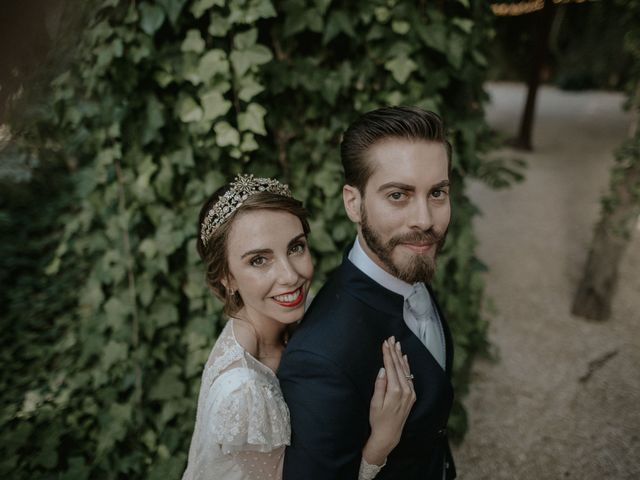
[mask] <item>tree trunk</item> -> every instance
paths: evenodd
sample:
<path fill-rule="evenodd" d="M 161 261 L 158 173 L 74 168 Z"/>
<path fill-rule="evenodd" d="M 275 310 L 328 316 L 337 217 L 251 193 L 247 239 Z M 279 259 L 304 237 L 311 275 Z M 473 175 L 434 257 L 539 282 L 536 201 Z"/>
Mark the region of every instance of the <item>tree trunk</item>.
<path fill-rule="evenodd" d="M 513 140 L 512 145 L 516 148 L 527 150 L 532 150 L 532 144 L 531 139 L 534 121 L 535 107 L 538 88 L 540 84 L 543 68 L 547 60 L 551 28 L 556 9 L 552 1 L 546 0 L 543 9 L 539 12 L 537 20 L 535 23 L 536 37 L 531 67 L 527 84 L 528 88 L 526 101 L 520 124 L 518 136 Z"/>
<path fill-rule="evenodd" d="M 602 217 L 596 229 L 581 283 L 580 284 L 573 302 L 572 314 L 594 320 L 605 320 L 610 317 L 612 298 L 615 292 L 620 261 L 632 235 L 634 227 L 640 213 L 640 160 L 640 134 L 637 114 L 640 107 L 640 83 L 636 92 L 633 106 L 636 114 L 630 133 L 630 137 L 618 152 L 617 164 L 612 172 L 619 173 L 620 180 L 615 184 L 612 183 L 611 191 L 605 202 L 611 206 L 603 209 Z"/>

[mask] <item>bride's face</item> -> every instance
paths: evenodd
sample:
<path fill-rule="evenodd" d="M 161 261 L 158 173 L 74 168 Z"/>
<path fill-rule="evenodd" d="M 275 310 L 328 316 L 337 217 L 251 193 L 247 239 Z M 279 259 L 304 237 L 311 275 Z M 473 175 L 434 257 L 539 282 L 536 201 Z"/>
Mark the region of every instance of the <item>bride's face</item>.
<path fill-rule="evenodd" d="M 306 298 L 313 273 L 313 267 L 306 239 L 301 222 L 298 217 L 286 211 L 270 210 L 257 210 L 243 213 L 235 219 L 227 238 L 228 264 L 230 273 L 229 286 L 238 291 L 243 301 L 246 315 L 256 321 L 274 321 L 286 324 L 292 323 L 302 318 Z"/>

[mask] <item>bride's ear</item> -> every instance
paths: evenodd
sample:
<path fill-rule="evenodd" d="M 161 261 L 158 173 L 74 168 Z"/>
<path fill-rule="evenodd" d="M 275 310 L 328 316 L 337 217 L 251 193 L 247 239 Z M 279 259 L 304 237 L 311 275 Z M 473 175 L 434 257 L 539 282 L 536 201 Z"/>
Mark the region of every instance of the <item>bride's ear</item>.
<path fill-rule="evenodd" d="M 362 199 L 360 191 L 355 186 L 349 185 L 343 185 L 343 200 L 345 209 L 348 216 L 351 221 L 357 224 L 361 223 L 361 205 Z"/>
<path fill-rule="evenodd" d="M 233 276 L 229 275 L 229 276 L 222 279 L 221 278 L 221 282 L 227 292 L 231 293 L 232 292 L 236 292 L 237 290 L 237 284 Z"/>

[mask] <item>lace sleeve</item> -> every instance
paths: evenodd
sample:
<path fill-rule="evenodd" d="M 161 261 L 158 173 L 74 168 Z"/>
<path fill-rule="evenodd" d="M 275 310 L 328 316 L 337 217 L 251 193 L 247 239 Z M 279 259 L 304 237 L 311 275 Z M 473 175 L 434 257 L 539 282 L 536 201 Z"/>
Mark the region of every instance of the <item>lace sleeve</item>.
<path fill-rule="evenodd" d="M 373 480 L 384 466 L 386 465 L 386 459 L 382 466 L 372 465 L 368 463 L 362 457 L 359 471 L 358 480 Z"/>
<path fill-rule="evenodd" d="M 234 368 L 220 375 L 211 386 L 206 409 L 206 427 L 213 442 L 220 445 L 224 454 L 241 451 L 268 452 L 288 444 L 290 440 L 290 426 L 289 413 L 285 403 L 274 386 L 262 379 L 255 371 L 245 368 Z"/>

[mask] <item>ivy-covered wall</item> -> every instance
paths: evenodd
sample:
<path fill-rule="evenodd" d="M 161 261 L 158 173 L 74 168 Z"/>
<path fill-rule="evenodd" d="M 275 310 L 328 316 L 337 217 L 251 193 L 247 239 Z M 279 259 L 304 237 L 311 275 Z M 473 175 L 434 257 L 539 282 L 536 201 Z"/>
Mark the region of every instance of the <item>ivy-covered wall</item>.
<path fill-rule="evenodd" d="M 341 131 L 362 112 L 388 104 L 416 105 L 439 112 L 448 124 L 455 152 L 453 163 L 453 220 L 434 285 L 453 329 L 456 343 L 455 382 L 458 399 L 466 392 L 472 356 L 486 345 L 486 323 L 480 315 L 483 285 L 470 222 L 477 211 L 465 195 L 465 180 L 478 175 L 500 186 L 511 174 L 499 164 L 480 161 L 490 141 L 483 112 L 486 53 L 492 21 L 488 2 L 455 1 L 209 0 L 97 0 L 73 62 L 47 89 L 47 102 L 17 131 L 45 163 L 64 165 L 71 171 L 64 188 L 46 193 L 66 200 L 49 221 L 50 229 L 62 228 L 56 251 L 33 249 L 31 255 L 47 259 L 46 276 L 40 267 L 26 274 L 42 277 L 32 291 L 66 298 L 62 308 L 44 310 L 52 317 L 32 319 L 28 357 L 20 354 L 28 338 L 13 334 L 4 355 L 7 363 L 1 378 L 3 394 L 0 416 L 0 473 L 7 478 L 163 478 L 179 478 L 185 464 L 202 368 L 221 324 L 220 307 L 205 287 L 195 248 L 197 213 L 203 199 L 238 171 L 278 177 L 289 183 L 313 214 L 311 243 L 317 266 L 316 288 L 340 260 L 355 231 L 342 210 L 339 147 Z M 450 423 L 453 434 L 461 439 L 467 424 L 459 400 Z M 17 307 L 2 322 L 22 322 Z M 10 225 L 19 229 L 20 217 L 13 210 Z M 16 238 L 4 230 L 2 241 Z M 67 285 L 63 293 L 54 286 Z"/>

